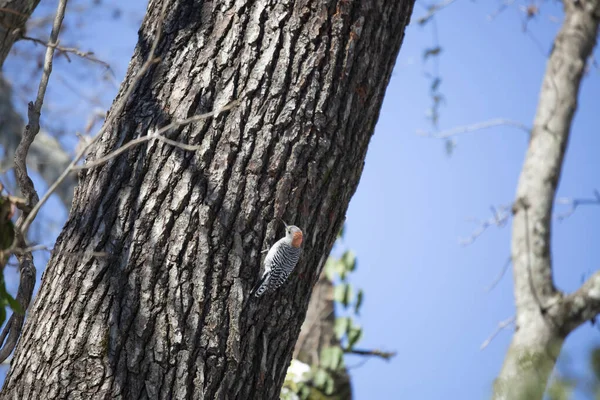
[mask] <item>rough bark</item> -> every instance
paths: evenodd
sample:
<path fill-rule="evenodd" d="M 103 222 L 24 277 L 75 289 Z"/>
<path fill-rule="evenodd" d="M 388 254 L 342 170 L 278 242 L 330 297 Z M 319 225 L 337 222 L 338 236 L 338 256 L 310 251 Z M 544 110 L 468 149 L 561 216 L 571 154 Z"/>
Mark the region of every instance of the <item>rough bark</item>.
<path fill-rule="evenodd" d="M 193 154 L 155 140 L 139 147 L 81 175 L 68 220 L 56 244 L 39 293 L 27 321 L 1 395 L 13 399 L 65 398 L 182 399 L 277 399 L 307 307 L 310 293 L 342 224 L 348 203 L 358 184 L 366 152 L 414 1 L 363 0 L 359 1 L 213 1 L 169 0 L 164 32 L 157 49 L 161 61 L 147 73 L 90 158 L 98 157 L 175 119 L 213 110 L 241 96 L 241 105 L 221 116 L 177 129 L 168 137 L 203 147 Z M 275 216 L 297 225 L 306 232 L 303 257 L 288 283 L 279 291 L 252 304 L 242 313 L 249 292 L 259 274 L 262 251 L 280 234 Z M 144 61 L 161 7 L 151 0 L 120 96 Z"/>
<path fill-rule="evenodd" d="M 495 387 L 494 399 L 542 399 L 545 388 L 565 338 L 570 331 L 598 313 L 600 300 L 599 280 L 596 276 L 576 293 L 566 296 L 555 288 L 552 275 L 551 242 L 551 226 L 553 205 L 573 117 L 576 109 L 579 89 L 586 65 L 595 45 L 600 17 L 600 1 L 596 0 L 564 1 L 565 18 L 562 27 L 555 40 L 553 50 L 548 60 L 528 149 L 517 188 L 516 200 L 513 208 L 512 257 L 516 311 L 516 330 Z"/>
<path fill-rule="evenodd" d="M 313 289 L 304 321 L 294 350 L 293 357 L 309 365 L 318 365 L 322 349 L 339 344 L 334 332 L 335 319 L 334 298 L 334 288 L 332 283 L 323 271 Z M 337 374 L 335 377 L 335 383 L 334 398 L 338 400 L 352 399 L 351 381 L 348 373 L 344 369 L 344 373 Z"/>
<path fill-rule="evenodd" d="M 25 24 L 37 6 L 40 0 L 0 0 L 0 70 L 11 49 L 15 41 L 25 33 Z"/>

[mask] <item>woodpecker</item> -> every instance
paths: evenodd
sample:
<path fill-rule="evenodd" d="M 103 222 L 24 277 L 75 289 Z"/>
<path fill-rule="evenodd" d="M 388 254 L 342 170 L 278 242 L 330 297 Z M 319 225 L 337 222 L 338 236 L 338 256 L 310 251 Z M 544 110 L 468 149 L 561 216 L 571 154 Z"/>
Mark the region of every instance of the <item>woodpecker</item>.
<path fill-rule="evenodd" d="M 301 253 L 301 245 L 303 241 L 303 232 L 296 226 L 292 225 L 288 226 L 283 220 L 287 234 L 275 243 L 268 251 L 264 261 L 265 270 L 260 280 L 249 295 L 259 297 L 266 293 L 272 292 L 279 288 L 287 279 L 297 264 Z"/>

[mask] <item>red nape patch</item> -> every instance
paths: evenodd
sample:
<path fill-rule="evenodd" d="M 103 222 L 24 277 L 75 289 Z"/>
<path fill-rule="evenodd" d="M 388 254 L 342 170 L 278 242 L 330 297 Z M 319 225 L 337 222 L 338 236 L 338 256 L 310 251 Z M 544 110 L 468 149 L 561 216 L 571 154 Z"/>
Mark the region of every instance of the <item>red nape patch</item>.
<path fill-rule="evenodd" d="M 297 231 L 293 234 L 292 245 L 292 246 L 297 248 L 301 246 L 303 240 L 303 236 L 301 231 Z"/>

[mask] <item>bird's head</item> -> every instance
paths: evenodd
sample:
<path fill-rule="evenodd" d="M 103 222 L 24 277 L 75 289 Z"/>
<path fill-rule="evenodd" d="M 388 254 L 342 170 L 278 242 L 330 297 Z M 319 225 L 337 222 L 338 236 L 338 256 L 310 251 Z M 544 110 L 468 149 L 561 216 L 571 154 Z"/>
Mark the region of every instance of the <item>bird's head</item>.
<path fill-rule="evenodd" d="M 303 234 L 301 230 L 301 229 L 294 225 L 288 225 L 282 220 L 285 226 L 286 232 L 286 238 L 290 241 L 292 246 L 298 248 L 300 247 L 303 241 Z"/>

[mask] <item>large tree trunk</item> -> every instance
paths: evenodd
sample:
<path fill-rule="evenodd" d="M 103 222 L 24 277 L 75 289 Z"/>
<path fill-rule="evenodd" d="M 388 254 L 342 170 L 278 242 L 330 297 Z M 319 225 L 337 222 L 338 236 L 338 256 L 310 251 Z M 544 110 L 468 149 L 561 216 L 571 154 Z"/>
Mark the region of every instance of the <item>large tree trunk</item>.
<path fill-rule="evenodd" d="M 164 32 L 157 51 L 162 60 L 146 74 L 113 125 L 108 127 L 91 158 L 101 156 L 174 120 L 215 109 L 241 96 L 240 106 L 216 118 L 177 129 L 169 137 L 203 147 L 193 154 L 154 140 L 81 175 L 68 222 L 58 240 L 2 390 L 3 399 L 82 398 L 213 398 L 277 399 L 304 316 L 311 291 L 338 232 L 362 171 L 365 154 L 414 1 L 363 0 L 271 2 L 169 0 Z M 242 313 L 249 291 L 259 275 L 262 249 L 270 245 L 279 233 L 275 216 L 300 226 L 306 232 L 303 257 L 289 282 L 277 292 L 258 301 Z M 157 1 L 151 1 L 120 97 L 145 60 L 161 7 Z"/>
<path fill-rule="evenodd" d="M 553 50 L 548 61 L 528 150 L 518 185 L 516 202 L 513 207 L 512 256 L 516 313 L 516 330 L 499 376 L 495 385 L 494 398 L 511 400 L 542 399 L 549 378 L 566 336 L 587 319 L 594 316 L 598 309 L 598 292 L 592 293 L 600 284 L 600 280 L 595 277 L 574 294 L 566 296 L 555 288 L 552 275 L 551 244 L 552 209 L 573 118 L 576 108 L 579 89 L 586 65 L 595 45 L 600 19 L 600 0 L 565 1 L 565 19 L 554 43 Z"/>

